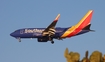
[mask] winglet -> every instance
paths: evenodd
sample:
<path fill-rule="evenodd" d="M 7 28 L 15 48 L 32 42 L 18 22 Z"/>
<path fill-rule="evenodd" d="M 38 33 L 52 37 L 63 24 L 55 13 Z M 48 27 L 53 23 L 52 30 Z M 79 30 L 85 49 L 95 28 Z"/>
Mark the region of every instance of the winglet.
<path fill-rule="evenodd" d="M 57 22 L 60 16 L 60 14 L 58 14 L 54 21 L 56 22 L 56 20 Z"/>

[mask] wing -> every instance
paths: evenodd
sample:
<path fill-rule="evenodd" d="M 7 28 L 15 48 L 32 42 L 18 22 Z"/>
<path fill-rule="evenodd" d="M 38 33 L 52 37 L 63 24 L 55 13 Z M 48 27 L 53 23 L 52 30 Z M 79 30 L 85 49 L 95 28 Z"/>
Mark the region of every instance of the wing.
<path fill-rule="evenodd" d="M 49 35 L 50 34 L 51 35 L 55 33 L 55 27 L 58 20 L 60 16 L 60 14 L 57 15 L 57 16 L 51 24 L 42 32 L 43 36 Z"/>
<path fill-rule="evenodd" d="M 84 28 L 89 25 L 92 17 L 93 11 L 94 10 L 89 10 L 86 14 L 78 23 L 67 30 L 61 37 L 70 37 L 76 35 L 78 33 Z"/>

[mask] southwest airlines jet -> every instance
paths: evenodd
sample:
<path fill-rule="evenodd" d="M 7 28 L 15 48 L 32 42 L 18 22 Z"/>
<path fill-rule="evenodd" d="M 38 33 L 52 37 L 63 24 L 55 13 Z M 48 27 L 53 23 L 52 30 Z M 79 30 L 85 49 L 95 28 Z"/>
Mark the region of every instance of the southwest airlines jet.
<path fill-rule="evenodd" d="M 10 34 L 12 36 L 19 40 L 19 42 L 21 42 L 21 38 L 37 38 L 37 41 L 40 42 L 44 42 L 51 41 L 52 45 L 54 43 L 53 39 L 56 39 L 61 40 L 67 38 L 68 38 L 79 35 L 92 31 L 93 31 L 95 30 L 90 30 L 91 23 L 90 22 L 92 17 L 93 11 L 94 10 L 89 10 L 86 14 L 78 23 L 73 26 L 65 28 L 55 27 L 57 22 L 58 22 L 58 20 L 60 16 L 60 14 L 58 14 L 58 15 L 50 25 L 46 28 L 29 28 L 19 29 Z"/>

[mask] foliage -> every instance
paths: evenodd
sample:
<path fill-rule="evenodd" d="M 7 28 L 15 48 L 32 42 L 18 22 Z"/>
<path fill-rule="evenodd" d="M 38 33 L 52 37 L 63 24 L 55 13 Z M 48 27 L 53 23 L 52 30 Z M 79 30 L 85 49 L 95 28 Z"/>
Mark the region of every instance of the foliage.
<path fill-rule="evenodd" d="M 76 52 L 71 51 L 70 53 L 67 47 L 64 53 L 64 57 L 66 58 L 67 62 L 105 62 L 105 55 L 103 56 L 101 52 L 97 51 L 92 52 L 92 53 L 88 59 L 88 54 L 89 54 L 87 50 L 85 53 L 85 58 L 84 56 L 82 60 L 80 60 L 80 54 L 77 52 Z"/>

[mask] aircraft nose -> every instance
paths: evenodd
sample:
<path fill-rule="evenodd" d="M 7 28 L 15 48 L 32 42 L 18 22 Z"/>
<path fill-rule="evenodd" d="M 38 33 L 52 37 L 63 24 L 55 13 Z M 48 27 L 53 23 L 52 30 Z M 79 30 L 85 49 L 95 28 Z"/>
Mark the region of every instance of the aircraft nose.
<path fill-rule="evenodd" d="M 11 33 L 10 36 L 14 36 L 14 33 Z"/>

